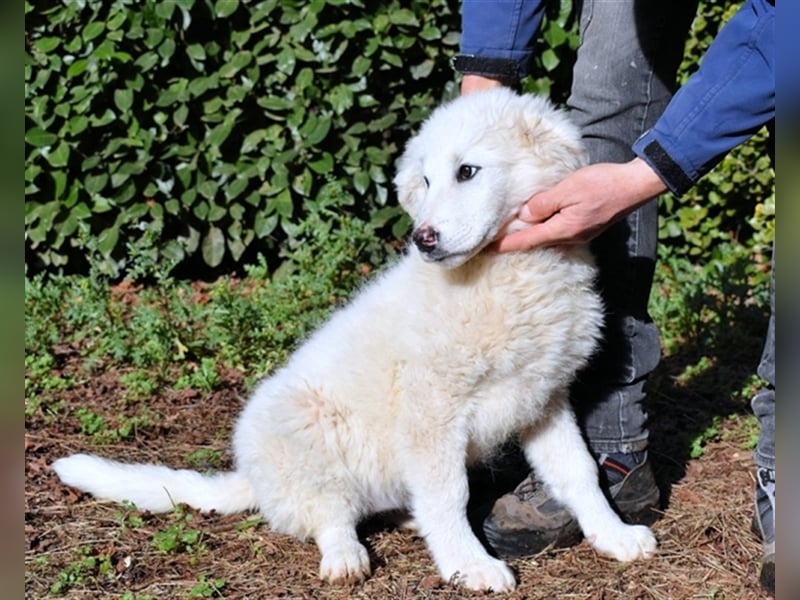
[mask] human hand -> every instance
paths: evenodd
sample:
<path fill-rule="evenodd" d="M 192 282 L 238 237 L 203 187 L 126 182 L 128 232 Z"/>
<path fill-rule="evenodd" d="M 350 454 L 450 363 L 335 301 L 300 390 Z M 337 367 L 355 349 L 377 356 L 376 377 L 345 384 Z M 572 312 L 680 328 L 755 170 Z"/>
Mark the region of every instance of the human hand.
<path fill-rule="evenodd" d="M 531 225 L 499 238 L 495 245 L 497 252 L 505 252 L 525 250 L 540 246 L 566 245 L 588 242 L 614 223 L 666 189 L 663 182 L 647 163 L 638 157 L 627 163 L 597 163 L 577 170 L 550 189 L 536 194 L 530 198 L 520 211 L 519 219 Z"/>
<path fill-rule="evenodd" d="M 460 90 L 461 95 L 465 95 L 473 92 L 482 91 L 494 87 L 498 87 L 503 85 L 499 80 L 493 79 L 479 75 L 469 74 L 465 74 L 462 79 Z"/>

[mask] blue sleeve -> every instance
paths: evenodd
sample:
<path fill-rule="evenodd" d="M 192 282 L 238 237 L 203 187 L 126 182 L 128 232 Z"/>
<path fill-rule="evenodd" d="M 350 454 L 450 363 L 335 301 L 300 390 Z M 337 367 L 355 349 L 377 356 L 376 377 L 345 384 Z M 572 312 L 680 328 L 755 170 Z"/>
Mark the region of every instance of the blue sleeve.
<path fill-rule="evenodd" d="M 633 150 L 655 170 L 670 189 L 677 194 L 683 194 L 703 175 L 713 168 L 731 149 L 745 141 L 773 118 L 775 113 L 774 30 L 774 3 L 767 0 L 748 0 L 721 30 L 703 58 L 698 70 L 675 95 L 655 125 L 634 143 Z"/>
<path fill-rule="evenodd" d="M 528 74 L 533 55 L 532 46 L 544 13 L 544 0 L 462 0 L 462 32 L 460 52 L 463 57 L 477 57 L 485 59 L 500 59 L 496 61 L 476 62 L 477 67 L 473 69 L 458 69 L 464 72 L 470 72 L 489 76 L 495 75 L 506 75 L 508 71 L 492 73 L 492 64 L 501 64 L 506 61 L 516 78 L 520 79 Z"/>

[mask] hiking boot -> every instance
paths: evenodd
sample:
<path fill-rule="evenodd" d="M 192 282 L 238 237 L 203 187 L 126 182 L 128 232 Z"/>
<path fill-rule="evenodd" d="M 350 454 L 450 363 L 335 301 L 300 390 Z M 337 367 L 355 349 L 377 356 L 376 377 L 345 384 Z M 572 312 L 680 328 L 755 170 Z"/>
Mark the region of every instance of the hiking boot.
<path fill-rule="evenodd" d="M 753 518 L 752 527 L 754 533 L 758 535 L 763 545 L 763 553 L 761 569 L 759 579 L 762 588 L 774 596 L 775 590 L 775 470 L 760 468 L 757 471 L 757 480 L 755 498 L 755 513 Z"/>
<path fill-rule="evenodd" d="M 517 557 L 533 555 L 548 547 L 559 548 L 577 544 L 582 539 L 582 533 L 576 520 L 566 508 L 550 496 L 546 486 L 531 472 L 514 491 L 498 499 L 483 524 L 483 531 L 490 546 L 500 557 Z M 628 523 L 650 524 L 659 516 L 653 509 L 659 505 L 660 494 L 645 452 L 641 461 L 630 460 L 630 455 L 604 455 L 600 457 L 601 485 L 608 490 L 612 505 Z"/>

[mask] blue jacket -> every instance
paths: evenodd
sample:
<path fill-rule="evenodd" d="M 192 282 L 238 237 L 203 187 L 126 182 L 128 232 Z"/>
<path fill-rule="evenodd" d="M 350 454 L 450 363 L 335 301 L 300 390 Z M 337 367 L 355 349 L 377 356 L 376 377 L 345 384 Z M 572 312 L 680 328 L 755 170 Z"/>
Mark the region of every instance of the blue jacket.
<path fill-rule="evenodd" d="M 774 0 L 748 0 L 721 30 L 702 60 L 698 70 L 675 95 L 656 124 L 633 144 L 633 151 L 651 166 L 674 193 L 682 194 L 720 161 L 728 151 L 746 140 L 775 116 L 775 42 L 774 31 L 775 13 Z M 463 0 L 461 54 L 467 58 L 456 62 L 456 68 L 462 72 L 494 76 L 503 80 L 518 79 L 528 73 L 532 57 L 532 42 L 542 19 L 544 2 L 540 0 L 499 0 L 490 2 L 479 0 Z"/>

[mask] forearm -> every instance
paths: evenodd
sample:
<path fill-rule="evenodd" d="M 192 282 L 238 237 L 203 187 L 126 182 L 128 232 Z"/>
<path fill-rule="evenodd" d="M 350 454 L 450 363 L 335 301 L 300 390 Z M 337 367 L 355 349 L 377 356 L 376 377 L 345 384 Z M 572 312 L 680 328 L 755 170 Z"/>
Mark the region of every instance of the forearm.
<path fill-rule="evenodd" d="M 543 0 L 495 0 L 490 2 L 479 0 L 462 0 L 462 32 L 460 54 L 455 63 L 456 68 L 464 74 L 479 75 L 511 85 L 528 74 L 532 57 L 533 40 L 537 32 L 543 16 L 544 4 Z"/>
<path fill-rule="evenodd" d="M 749 0 L 720 32 L 702 60 L 700 68 L 675 95 L 656 125 L 634 144 L 634 152 L 654 169 L 675 194 L 683 194 L 703 175 L 716 165 L 725 154 L 751 136 L 774 116 L 775 99 L 774 62 L 774 7 L 766 0 Z"/>

